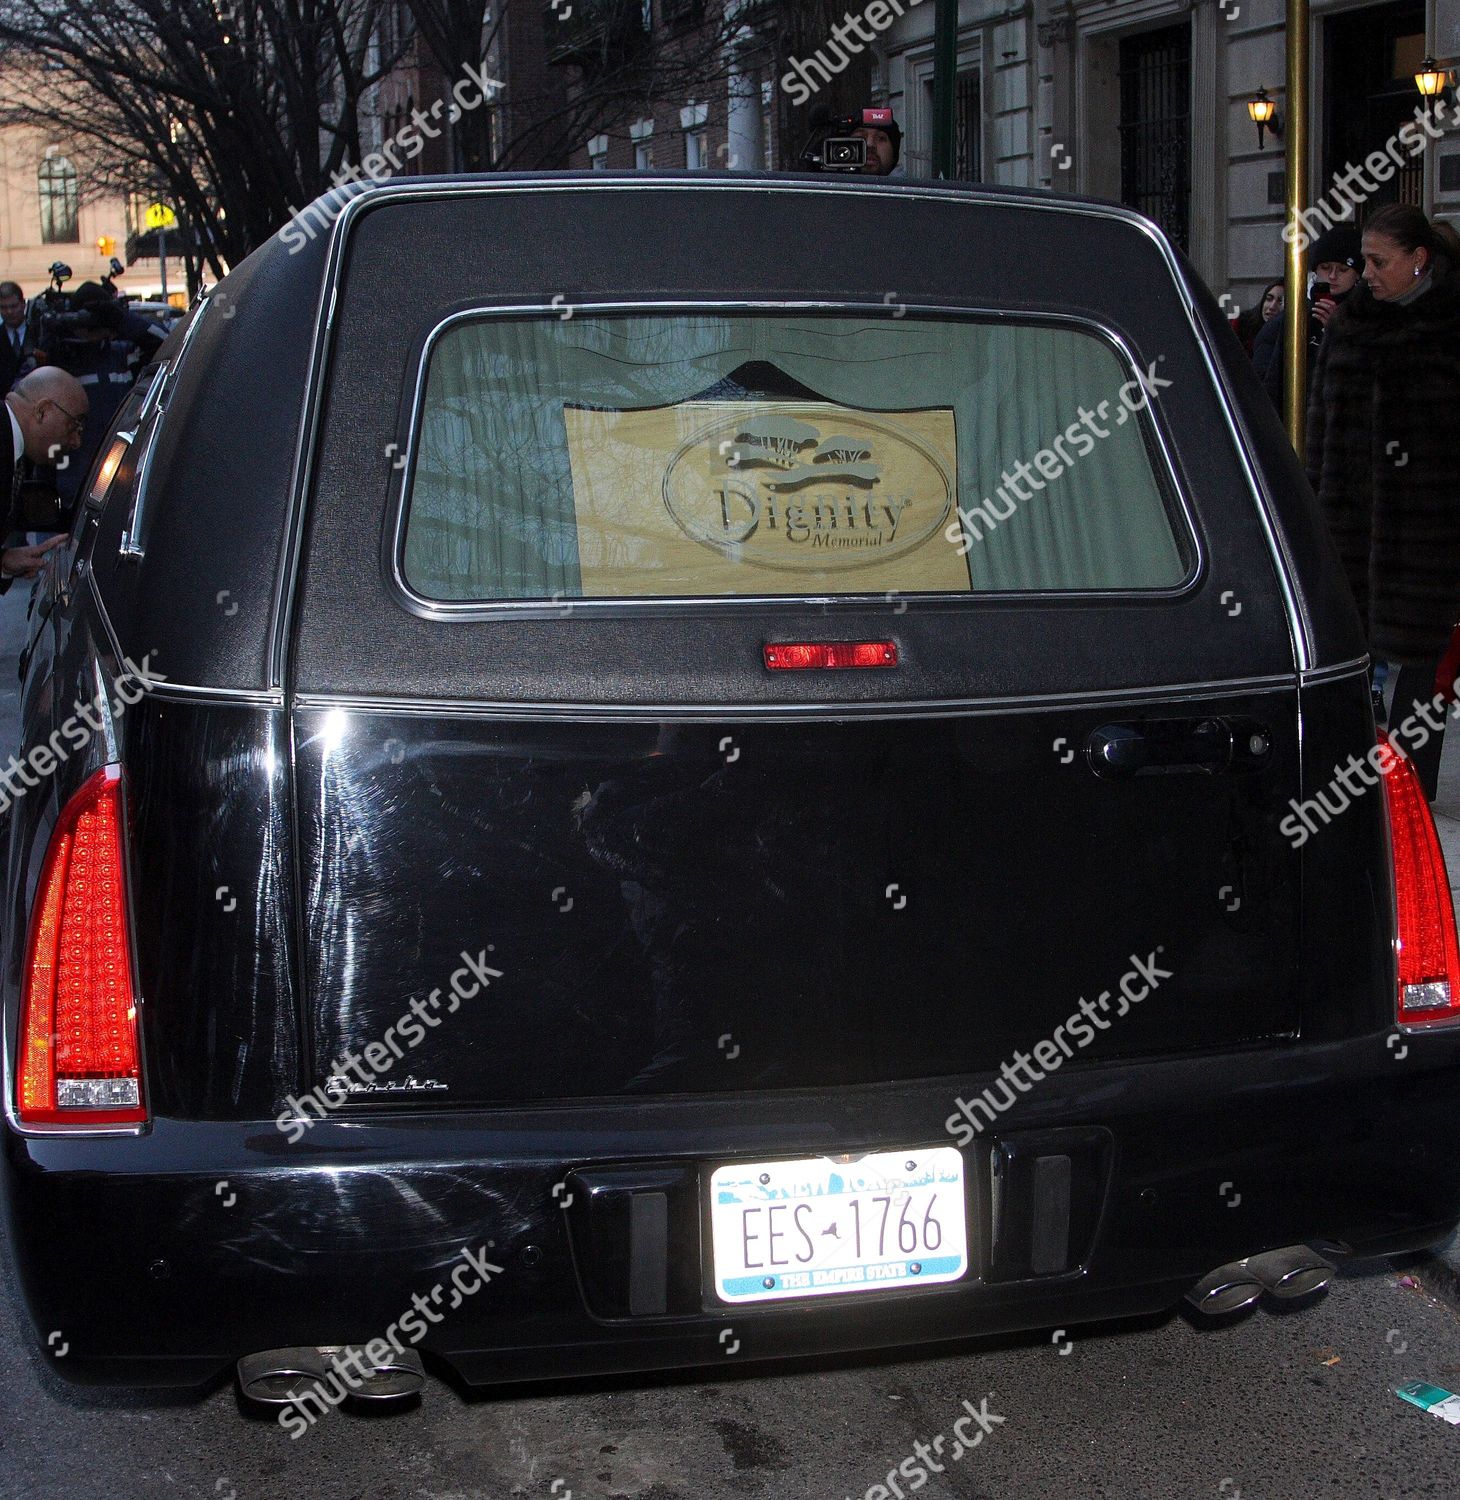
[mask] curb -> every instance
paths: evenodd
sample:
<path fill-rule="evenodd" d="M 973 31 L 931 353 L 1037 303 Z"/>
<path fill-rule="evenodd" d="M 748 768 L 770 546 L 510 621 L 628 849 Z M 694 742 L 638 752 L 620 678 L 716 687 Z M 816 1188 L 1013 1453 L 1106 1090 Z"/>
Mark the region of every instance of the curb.
<path fill-rule="evenodd" d="M 1402 1260 L 1402 1269 L 1416 1279 L 1427 1292 L 1460 1311 L 1460 1232 L 1441 1245 Z"/>

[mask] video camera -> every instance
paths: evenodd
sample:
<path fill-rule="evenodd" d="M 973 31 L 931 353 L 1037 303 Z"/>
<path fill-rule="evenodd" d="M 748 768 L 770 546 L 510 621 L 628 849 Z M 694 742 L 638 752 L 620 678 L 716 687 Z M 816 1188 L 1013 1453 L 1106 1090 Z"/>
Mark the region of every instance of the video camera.
<path fill-rule="evenodd" d="M 114 335 L 121 331 L 124 308 L 108 278 L 104 283 L 110 296 L 102 299 L 93 298 L 79 305 L 74 294 L 66 291 L 63 284 L 72 277 L 72 268 L 58 260 L 48 268 L 52 284 L 34 300 L 29 315 L 34 325 L 34 344 L 63 368 L 69 369 L 95 340 L 87 336 L 100 332 Z M 114 258 L 112 275 L 116 274 L 117 263 Z"/>
<path fill-rule="evenodd" d="M 895 129 L 892 110 L 888 108 L 864 108 L 845 115 L 833 115 L 828 106 L 818 105 L 813 108 L 810 115 L 812 134 L 800 156 L 800 165 L 807 171 L 860 172 L 864 170 L 867 158 L 867 140 L 849 133 L 862 128 Z"/>

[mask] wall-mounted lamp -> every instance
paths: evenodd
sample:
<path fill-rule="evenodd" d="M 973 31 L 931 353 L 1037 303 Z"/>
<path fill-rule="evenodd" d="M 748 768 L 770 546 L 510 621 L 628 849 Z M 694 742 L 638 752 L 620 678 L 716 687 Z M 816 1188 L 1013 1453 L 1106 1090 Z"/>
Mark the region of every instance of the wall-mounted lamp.
<path fill-rule="evenodd" d="M 1247 102 L 1247 108 L 1250 118 L 1257 127 L 1260 151 L 1264 146 L 1264 131 L 1270 131 L 1276 138 L 1282 134 L 1282 121 L 1277 112 L 1276 103 L 1268 96 L 1265 87 L 1261 87 L 1253 98 Z"/>
<path fill-rule="evenodd" d="M 1438 62 L 1430 55 L 1426 55 L 1414 76 L 1416 87 L 1428 106 L 1429 101 L 1441 95 L 1455 84 L 1455 60 L 1442 60 Z"/>

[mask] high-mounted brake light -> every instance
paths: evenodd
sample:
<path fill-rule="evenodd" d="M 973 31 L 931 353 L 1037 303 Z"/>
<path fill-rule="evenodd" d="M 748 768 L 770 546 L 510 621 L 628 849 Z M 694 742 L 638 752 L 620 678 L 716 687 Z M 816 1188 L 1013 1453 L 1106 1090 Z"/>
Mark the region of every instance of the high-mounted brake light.
<path fill-rule="evenodd" d="M 1380 743 L 1391 750 L 1392 758 L 1383 779 L 1391 833 L 1396 903 L 1398 974 L 1397 1018 L 1401 1024 L 1426 1026 L 1460 1021 L 1460 955 L 1453 904 L 1445 862 L 1428 801 L 1413 765 L 1381 730 Z"/>
<path fill-rule="evenodd" d="M 124 881 L 120 768 L 110 765 L 89 778 L 63 809 L 52 834 L 38 886 L 27 951 L 21 1011 L 17 1117 L 22 1125 L 71 1125 L 84 1129 L 146 1121 Z"/>
<path fill-rule="evenodd" d="M 764 646 L 764 664 L 770 670 L 807 670 L 884 668 L 898 666 L 898 654 L 896 643 L 889 641 L 773 643 Z"/>

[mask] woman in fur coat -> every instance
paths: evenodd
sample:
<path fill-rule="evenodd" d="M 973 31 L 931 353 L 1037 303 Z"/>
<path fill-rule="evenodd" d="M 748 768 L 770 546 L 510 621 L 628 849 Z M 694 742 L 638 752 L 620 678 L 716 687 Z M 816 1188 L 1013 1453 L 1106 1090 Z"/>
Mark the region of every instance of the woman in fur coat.
<path fill-rule="evenodd" d="M 1363 231 L 1364 282 L 1328 323 L 1310 389 L 1307 437 L 1307 466 L 1365 623 L 1373 659 L 1400 665 L 1390 722 L 1398 726 L 1436 698 L 1435 677 L 1460 613 L 1460 238 L 1448 224 L 1432 224 L 1419 209 L 1396 203 L 1372 214 Z M 1429 708 L 1430 733 L 1398 732 L 1432 801 L 1436 793 L 1445 707 Z"/>

